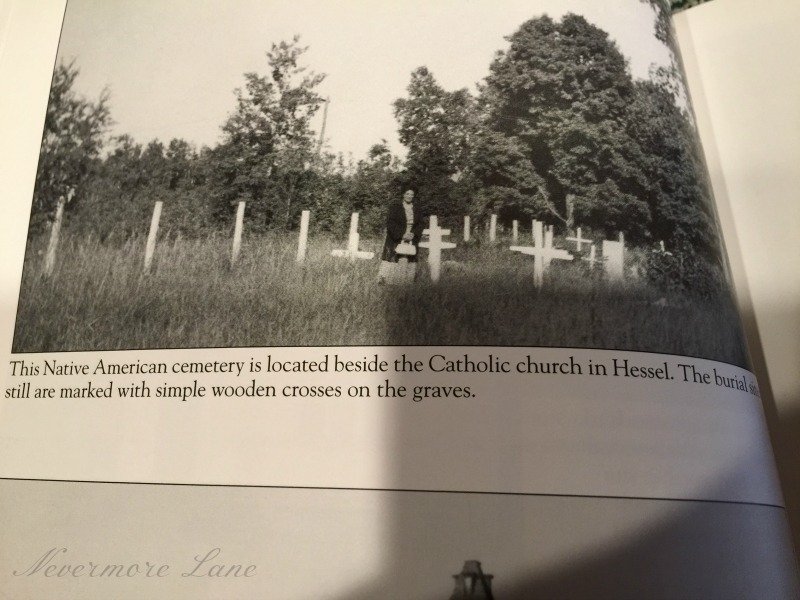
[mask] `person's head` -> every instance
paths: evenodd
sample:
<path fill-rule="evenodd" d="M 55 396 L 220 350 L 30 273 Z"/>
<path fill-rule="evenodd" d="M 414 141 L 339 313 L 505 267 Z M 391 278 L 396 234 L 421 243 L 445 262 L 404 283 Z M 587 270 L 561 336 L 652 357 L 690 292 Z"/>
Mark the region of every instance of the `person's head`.
<path fill-rule="evenodd" d="M 403 196 L 403 202 L 407 204 L 411 204 L 413 201 L 415 196 L 415 192 L 413 189 L 409 188 L 404 191 Z"/>

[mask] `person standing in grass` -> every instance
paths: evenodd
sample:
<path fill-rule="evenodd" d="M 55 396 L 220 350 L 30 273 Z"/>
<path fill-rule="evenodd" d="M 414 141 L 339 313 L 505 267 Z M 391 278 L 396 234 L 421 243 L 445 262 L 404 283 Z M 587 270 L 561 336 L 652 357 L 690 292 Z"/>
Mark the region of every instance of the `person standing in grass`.
<path fill-rule="evenodd" d="M 422 216 L 417 205 L 414 204 L 415 190 L 407 187 L 400 201 L 391 202 L 387 215 L 387 232 L 382 254 L 378 277 L 379 283 L 392 283 L 400 281 L 412 281 L 416 273 L 417 257 L 417 250 L 424 226 Z"/>

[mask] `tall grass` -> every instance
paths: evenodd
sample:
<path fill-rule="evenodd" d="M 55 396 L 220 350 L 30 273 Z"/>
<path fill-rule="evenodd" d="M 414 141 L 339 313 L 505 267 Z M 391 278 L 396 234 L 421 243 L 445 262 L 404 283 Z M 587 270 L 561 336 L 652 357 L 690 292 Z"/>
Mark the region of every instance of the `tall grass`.
<path fill-rule="evenodd" d="M 446 268 L 438 285 L 430 283 L 423 255 L 416 284 L 404 286 L 377 286 L 377 259 L 350 261 L 329 256 L 331 250 L 344 244 L 317 235 L 311 240 L 308 258 L 302 267 L 295 264 L 296 236 L 245 237 L 237 265 L 230 266 L 230 240 L 220 236 L 202 240 L 160 241 L 150 274 L 142 274 L 144 238 L 108 245 L 91 239 L 68 237 L 61 242 L 56 268 L 48 279 L 41 275 L 43 239 L 30 244 L 24 270 L 14 342 L 14 352 L 201 347 L 341 345 L 479 345 L 585 347 L 651 351 L 703 357 L 741 365 L 747 363 L 738 318 L 730 302 L 705 303 L 678 296 L 664 297 L 641 282 L 613 286 L 577 262 L 553 264 L 541 291 L 533 287 L 532 259 L 508 252 L 507 246 L 463 246 L 445 253 L 457 268 Z M 365 240 L 361 245 L 380 253 L 380 240 Z"/>

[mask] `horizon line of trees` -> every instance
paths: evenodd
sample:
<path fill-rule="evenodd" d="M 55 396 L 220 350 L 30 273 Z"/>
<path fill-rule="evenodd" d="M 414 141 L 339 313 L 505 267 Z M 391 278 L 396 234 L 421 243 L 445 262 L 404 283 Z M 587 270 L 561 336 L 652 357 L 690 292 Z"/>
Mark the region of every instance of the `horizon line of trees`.
<path fill-rule="evenodd" d="M 666 5 L 660 0 L 639 0 L 652 8 L 655 34 L 671 51 L 672 66 L 653 70 L 647 80 L 635 80 L 622 53 L 606 33 L 579 15 L 567 14 L 559 22 L 546 15 L 527 20 L 508 39 L 508 48 L 497 52 L 475 96 L 466 89 L 446 91 L 426 66 L 412 71 L 406 95 L 393 103 L 400 141 L 408 151 L 404 161 L 393 154 L 385 140 L 378 141 L 358 162 L 322 150 L 310 122 L 325 101 L 317 90 L 324 77 L 301 64 L 305 50 L 298 38 L 274 44 L 266 54 L 266 74 L 244 73 L 244 87 L 235 89 L 235 109 L 222 125 L 222 141 L 215 146 L 198 149 L 181 139 L 140 144 L 126 134 L 113 138 L 110 146 L 103 145 L 112 121 L 107 92 L 94 102 L 78 96 L 72 88 L 79 71 L 74 63 L 59 64 L 53 77 L 32 210 L 31 236 L 44 230 L 59 197 L 76 188 L 75 200 L 68 207 L 71 228 L 106 238 L 143 234 L 155 199 L 165 201 L 164 229 L 191 236 L 230 224 L 237 203 L 244 199 L 250 231 L 291 230 L 297 226 L 302 209 L 313 210 L 315 230 L 345 230 L 351 211 L 359 211 L 364 231 L 381 231 L 386 204 L 406 186 L 415 186 L 424 214 L 436 214 L 443 220 L 470 214 L 477 222 L 495 212 L 503 223 L 537 218 L 568 232 L 577 227 L 610 238 L 622 232 L 633 245 L 653 246 L 664 240 L 670 249 L 718 271 L 723 265 L 712 201 L 693 118 L 687 106 Z"/>

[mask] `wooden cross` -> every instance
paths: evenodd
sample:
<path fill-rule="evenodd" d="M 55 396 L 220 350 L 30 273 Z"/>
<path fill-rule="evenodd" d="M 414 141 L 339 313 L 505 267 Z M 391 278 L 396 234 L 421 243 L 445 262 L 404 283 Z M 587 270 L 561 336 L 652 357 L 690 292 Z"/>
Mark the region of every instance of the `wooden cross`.
<path fill-rule="evenodd" d="M 149 271 L 152 261 L 155 249 L 160 218 L 162 207 L 162 201 L 156 201 L 153 213 L 145 251 L 144 268 L 145 273 Z"/>
<path fill-rule="evenodd" d="M 450 230 L 438 228 L 438 216 L 431 216 L 429 228 L 423 232 L 428 234 L 428 241 L 420 242 L 418 246 L 429 249 L 428 260 L 431 279 L 434 283 L 439 282 L 441 271 L 441 250 L 450 249 L 457 247 L 455 243 L 444 241 L 442 237 L 450 234 Z"/>
<path fill-rule="evenodd" d="M 592 267 L 593 267 L 597 259 L 596 258 L 596 248 L 595 244 L 591 244 L 590 249 L 589 255 L 588 257 L 584 256 L 583 259 L 584 261 L 588 261 Z"/>
<path fill-rule="evenodd" d="M 60 196 L 58 201 L 56 213 L 54 221 L 52 225 L 50 238 L 45 258 L 44 269 L 44 276 L 51 276 L 54 267 L 58 242 L 63 219 L 64 209 L 66 201 L 64 196 Z"/>
<path fill-rule="evenodd" d="M 301 214 L 301 220 L 298 247 L 296 258 L 296 262 L 299 264 L 304 262 L 305 260 L 307 249 L 308 227 L 309 227 L 310 211 L 304 209 Z"/>
<path fill-rule="evenodd" d="M 331 252 L 332 256 L 349 258 L 351 261 L 357 259 L 372 259 L 374 256 L 374 252 L 358 251 L 359 241 L 358 226 L 359 214 L 355 212 L 351 214 L 351 220 L 348 241 L 348 246 L 346 250 L 339 249 L 335 249 Z"/>
<path fill-rule="evenodd" d="M 534 220 L 533 224 L 534 242 L 534 246 L 511 246 L 510 250 L 522 253 L 522 254 L 534 256 L 534 284 L 536 288 L 540 288 L 543 283 L 543 275 L 552 260 L 573 260 L 573 256 L 564 250 L 553 248 L 552 243 L 553 230 L 549 228 L 544 236 L 543 223 Z"/>
<path fill-rule="evenodd" d="M 553 249 L 554 225 L 546 225 L 544 233 L 544 247 L 547 249 Z M 544 257 L 544 269 L 545 271 L 549 268 L 550 264 L 554 257 L 548 255 Z"/>
<path fill-rule="evenodd" d="M 235 264 L 238 258 L 240 251 L 243 226 L 243 221 L 245 206 L 245 202 L 241 200 L 238 204 L 237 209 L 235 223 L 231 257 L 231 267 Z"/>
<path fill-rule="evenodd" d="M 577 227 L 577 235 L 574 237 L 567 237 L 565 241 L 572 241 L 576 242 L 577 246 L 577 250 L 579 253 L 582 249 L 582 244 L 590 244 L 592 243 L 591 239 L 587 238 L 582 238 L 582 231 L 581 227 Z"/>

